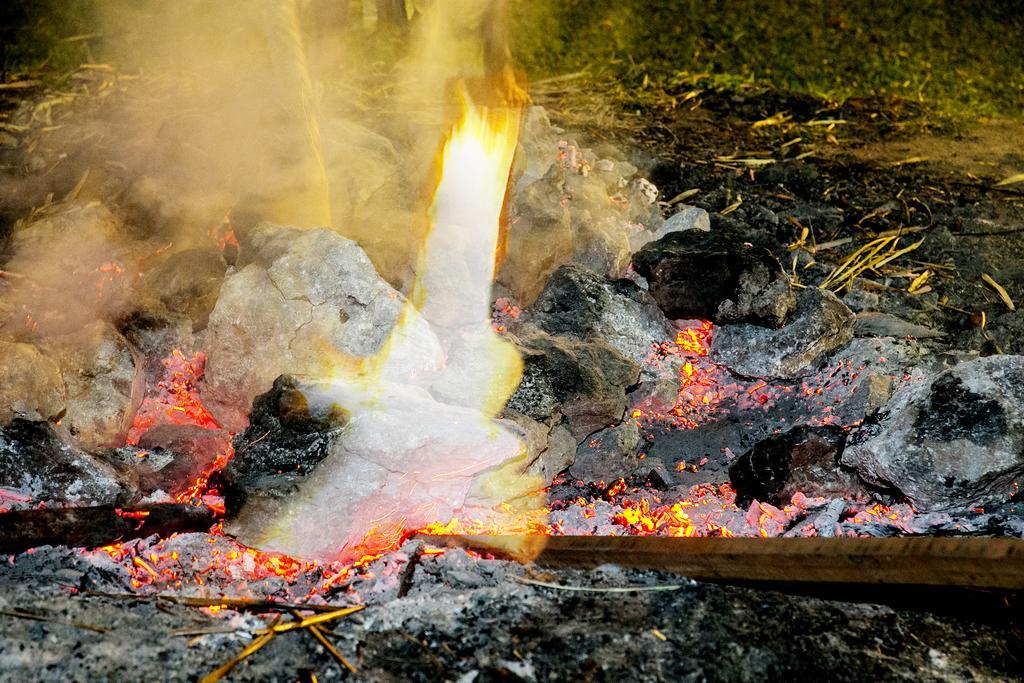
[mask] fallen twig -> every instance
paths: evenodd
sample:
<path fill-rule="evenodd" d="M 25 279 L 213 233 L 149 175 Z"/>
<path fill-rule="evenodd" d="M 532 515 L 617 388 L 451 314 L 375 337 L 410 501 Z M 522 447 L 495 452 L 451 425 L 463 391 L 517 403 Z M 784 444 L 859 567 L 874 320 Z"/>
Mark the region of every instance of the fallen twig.
<path fill-rule="evenodd" d="M 129 601 L 151 601 L 164 602 L 191 607 L 221 607 L 241 611 L 261 612 L 299 610 L 323 613 L 332 612 L 338 609 L 335 605 L 314 605 L 276 602 L 275 601 L 238 598 L 222 598 L 218 599 L 176 596 L 162 594 L 150 595 L 107 593 L 92 591 L 84 591 L 83 595 Z"/>
<path fill-rule="evenodd" d="M 17 618 L 69 626 L 98 633 L 108 633 L 111 629 L 84 623 L 64 621 L 45 616 L 19 610 L 6 610 L 0 609 L 0 615 L 10 616 Z"/>

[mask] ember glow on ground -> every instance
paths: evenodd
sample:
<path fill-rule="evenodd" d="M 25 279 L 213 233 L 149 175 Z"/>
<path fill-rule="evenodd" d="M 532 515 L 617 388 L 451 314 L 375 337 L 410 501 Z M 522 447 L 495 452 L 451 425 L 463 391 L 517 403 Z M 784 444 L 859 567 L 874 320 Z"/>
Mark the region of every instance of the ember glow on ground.
<path fill-rule="evenodd" d="M 782 507 L 756 501 L 744 510 L 736 505 L 736 494 L 729 484 L 693 486 L 684 499 L 672 500 L 620 479 L 612 482 L 591 482 L 593 495 L 555 503 L 534 512 L 518 515 L 506 509 L 497 521 L 472 517 L 446 519 L 390 535 L 385 544 L 393 551 L 412 535 L 575 535 L 579 534 L 693 536 L 780 536 L 812 507 L 824 503 L 824 498 L 810 499 L 800 493 Z M 384 553 L 368 553 L 352 564 L 311 562 L 246 548 L 223 534 L 220 522 L 207 533 L 205 544 L 195 544 L 196 534 L 175 535 L 155 542 L 137 541 L 81 551 L 87 555 L 103 554 L 130 571 L 132 588 L 146 593 L 185 589 L 205 595 L 208 585 L 216 596 L 266 597 L 265 581 L 277 579 L 290 586 L 287 599 L 319 602 L 338 591 L 347 591 L 358 601 L 358 582 L 373 578 Z M 721 400 L 728 398 L 769 409 L 776 394 L 798 391 L 812 403 L 823 394 L 821 387 L 807 382 L 798 389 L 755 382 L 749 387 L 738 384 L 708 358 L 714 326 L 704 320 L 682 327 L 673 341 L 652 343 L 651 363 L 662 363 L 669 355 L 682 358 L 677 403 L 668 413 L 647 415 L 635 410 L 631 416 L 645 429 L 693 429 L 714 420 Z M 135 444 L 146 430 L 160 424 L 189 424 L 216 431 L 220 427 L 203 405 L 200 394 L 204 359 L 200 353 L 190 359 L 175 351 L 164 363 L 167 376 L 147 396 L 128 440 Z M 206 506 L 223 514 L 223 503 L 213 482 L 234 453 L 226 436 L 223 450 L 212 466 L 175 497 L 176 501 Z M 915 512 L 909 505 L 853 504 L 848 505 L 843 518 L 857 524 L 879 523 L 910 531 Z M 495 326 L 517 311 L 507 302 L 496 307 Z M 851 369 L 840 366 L 818 375 L 823 385 Z M 827 405 L 821 405 L 820 424 L 833 420 Z M 801 527 L 801 535 L 815 535 L 819 531 L 809 524 Z M 700 468 L 703 464 L 680 461 L 679 467 Z M 369 546 L 380 547 L 382 538 L 368 539 Z"/>

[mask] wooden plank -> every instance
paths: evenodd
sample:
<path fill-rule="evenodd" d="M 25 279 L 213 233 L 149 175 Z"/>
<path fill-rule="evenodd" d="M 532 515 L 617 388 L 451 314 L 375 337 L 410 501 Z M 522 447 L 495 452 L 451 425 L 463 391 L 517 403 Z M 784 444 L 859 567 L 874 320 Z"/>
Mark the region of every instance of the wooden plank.
<path fill-rule="evenodd" d="M 607 563 L 636 568 L 658 569 L 702 580 L 750 581 L 779 583 L 884 584 L 923 586 L 946 586 L 1024 590 L 1024 540 L 1002 538 L 950 537 L 854 538 L 706 538 L 571 536 L 532 537 L 520 536 L 421 536 L 434 544 L 463 546 L 504 555 L 550 567 L 590 568 Z"/>

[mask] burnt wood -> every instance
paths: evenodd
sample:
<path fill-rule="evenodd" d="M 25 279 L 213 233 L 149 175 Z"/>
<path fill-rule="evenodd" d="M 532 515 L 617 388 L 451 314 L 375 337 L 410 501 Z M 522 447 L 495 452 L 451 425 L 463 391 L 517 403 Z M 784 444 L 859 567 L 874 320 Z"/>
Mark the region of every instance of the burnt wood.
<path fill-rule="evenodd" d="M 43 545 L 65 545 L 75 547 L 96 547 L 157 534 L 166 535 L 177 532 L 200 531 L 210 528 L 216 520 L 216 514 L 207 508 L 184 504 L 155 504 L 128 508 L 109 506 L 24 510 L 0 513 L 0 553 L 17 553 Z"/>
<path fill-rule="evenodd" d="M 879 584 L 917 586 L 939 586 L 1012 590 L 1024 590 L 1024 540 L 1003 538 L 951 537 L 855 538 L 708 538 L 566 536 L 422 536 L 428 543 L 476 548 L 549 567 L 590 568 L 607 563 L 628 567 L 662 570 L 701 580 L 810 584 Z"/>

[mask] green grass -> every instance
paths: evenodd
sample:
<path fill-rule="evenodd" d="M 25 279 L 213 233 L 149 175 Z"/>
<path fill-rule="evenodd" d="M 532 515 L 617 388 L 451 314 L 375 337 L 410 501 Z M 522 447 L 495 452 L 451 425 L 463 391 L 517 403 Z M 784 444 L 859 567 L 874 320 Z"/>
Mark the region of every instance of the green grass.
<path fill-rule="evenodd" d="M 922 101 L 949 115 L 1024 117 L 1024 2 L 1016 0 L 510 0 L 513 46 L 517 59 L 534 78 L 585 70 L 596 77 L 616 79 L 623 93 L 642 99 L 641 85 L 647 81 L 652 88 L 679 89 L 702 76 L 717 86 L 746 82 L 761 83 L 836 100 L 862 96 L 891 96 Z M 91 12 L 95 0 L 9 0 L 0 6 L 0 67 L 6 73 L 37 69 L 59 72 L 102 55 L 102 41 L 66 42 L 67 38 L 96 31 Z"/>
<path fill-rule="evenodd" d="M 669 88 L 693 81 L 696 74 L 708 74 L 714 83 L 757 82 L 840 101 L 850 97 L 879 96 L 920 100 L 950 115 L 1024 117 L 1024 4 L 1016 0 L 702 0 L 512 0 L 514 51 L 533 78 L 582 70 L 619 79 L 626 88 L 635 90 L 647 78 L 653 86 Z"/>
<path fill-rule="evenodd" d="M 93 58 L 88 41 L 66 39 L 95 32 L 92 0 L 7 0 L 0 3 L 0 71 L 6 74 L 44 70 L 52 74 L 62 74 Z"/>

